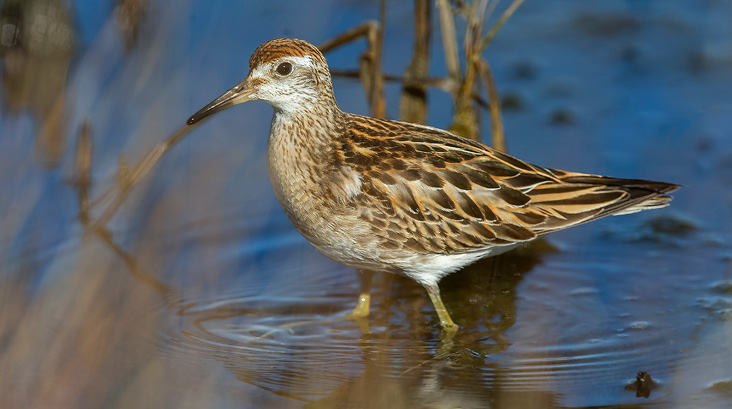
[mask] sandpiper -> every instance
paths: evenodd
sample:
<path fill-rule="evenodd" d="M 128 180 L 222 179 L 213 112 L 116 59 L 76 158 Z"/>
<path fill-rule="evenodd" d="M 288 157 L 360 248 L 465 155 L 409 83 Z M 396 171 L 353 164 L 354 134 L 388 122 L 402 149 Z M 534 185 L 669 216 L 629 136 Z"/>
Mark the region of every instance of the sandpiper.
<path fill-rule="evenodd" d="M 275 108 L 268 143 L 268 170 L 275 193 L 283 209 L 297 230 L 324 255 L 338 262 L 367 272 L 382 271 L 406 275 L 425 287 L 433 303 L 443 329 L 453 332 L 456 327 L 441 300 L 438 284 L 441 278 L 479 259 L 502 253 L 540 236 L 610 215 L 625 214 L 667 206 L 672 197 L 664 195 L 677 189 L 679 185 L 644 180 L 624 179 L 550 169 L 530 164 L 474 141 L 431 127 L 346 113 L 340 110 L 335 100 L 328 64 L 318 48 L 303 40 L 280 38 L 259 45 L 249 60 L 249 73 L 245 79 L 193 115 L 188 121 L 189 125 L 225 108 L 251 100 L 264 100 Z M 349 317 L 368 316 L 369 290 L 364 286 L 358 304 Z"/>

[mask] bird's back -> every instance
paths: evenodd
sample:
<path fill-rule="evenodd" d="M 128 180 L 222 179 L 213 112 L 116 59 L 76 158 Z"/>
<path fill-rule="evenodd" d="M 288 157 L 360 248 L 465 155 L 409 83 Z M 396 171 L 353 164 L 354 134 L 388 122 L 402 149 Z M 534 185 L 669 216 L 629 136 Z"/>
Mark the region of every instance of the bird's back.
<path fill-rule="evenodd" d="M 434 128 L 349 114 L 346 127 L 337 140 L 338 167 L 351 170 L 358 176 L 360 189 L 352 199 L 353 205 L 360 209 L 360 216 L 370 224 L 382 247 L 420 253 L 443 254 L 471 253 L 488 247 L 512 245 L 533 239 L 540 235 L 570 227 L 612 214 L 624 214 L 666 206 L 671 197 L 664 195 L 678 189 L 677 185 L 653 181 L 622 179 L 556 170 L 535 166 L 483 145 Z"/>

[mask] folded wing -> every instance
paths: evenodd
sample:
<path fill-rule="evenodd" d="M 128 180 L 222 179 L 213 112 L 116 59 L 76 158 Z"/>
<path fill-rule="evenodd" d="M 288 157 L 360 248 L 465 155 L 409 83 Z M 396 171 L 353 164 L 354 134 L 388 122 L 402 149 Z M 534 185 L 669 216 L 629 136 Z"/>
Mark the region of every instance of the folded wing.
<path fill-rule="evenodd" d="M 540 235 L 570 227 L 611 214 L 624 214 L 666 206 L 671 198 L 664 195 L 677 189 L 677 185 L 650 181 L 621 179 L 555 170 L 534 166 L 488 147 L 434 128 L 354 116 L 349 128 L 351 132 L 341 141 L 339 159 L 360 177 L 361 191 L 351 199 L 364 219 L 371 223 L 373 233 L 385 248 L 403 248 L 422 253 L 454 254 L 477 251 L 488 247 L 510 245 L 533 239 Z"/>

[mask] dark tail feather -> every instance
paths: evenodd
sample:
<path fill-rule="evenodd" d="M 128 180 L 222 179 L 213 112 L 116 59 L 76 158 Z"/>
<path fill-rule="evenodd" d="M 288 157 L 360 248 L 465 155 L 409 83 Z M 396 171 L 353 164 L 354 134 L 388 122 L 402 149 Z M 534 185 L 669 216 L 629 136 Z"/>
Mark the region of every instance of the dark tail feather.
<path fill-rule="evenodd" d="M 622 179 L 603 176 L 585 175 L 572 175 L 561 179 L 565 182 L 581 184 L 596 185 L 605 185 L 611 190 L 619 190 L 627 192 L 629 195 L 626 199 L 604 209 L 598 216 L 599 217 L 611 214 L 618 215 L 629 214 L 646 210 L 666 207 L 673 198 L 665 194 L 675 191 L 681 187 L 680 185 L 662 182 L 633 179 Z"/>

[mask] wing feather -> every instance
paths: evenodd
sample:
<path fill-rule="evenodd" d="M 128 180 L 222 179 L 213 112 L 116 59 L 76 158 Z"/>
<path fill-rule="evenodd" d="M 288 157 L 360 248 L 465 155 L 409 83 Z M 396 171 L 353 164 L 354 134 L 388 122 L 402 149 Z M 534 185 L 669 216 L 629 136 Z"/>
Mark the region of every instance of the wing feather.
<path fill-rule="evenodd" d="M 386 248 L 400 248 L 419 253 L 449 254 L 471 252 L 495 246 L 511 245 L 533 239 L 540 235 L 569 227 L 611 214 L 623 214 L 667 205 L 671 197 L 663 196 L 679 186 L 658 182 L 620 179 L 549 169 L 535 166 L 483 145 L 434 128 L 352 115 L 340 144 L 340 165 L 348 166 L 361 176 L 361 193 L 353 197 L 353 205 L 361 209 L 362 218 L 370 223 L 374 234 Z"/>

